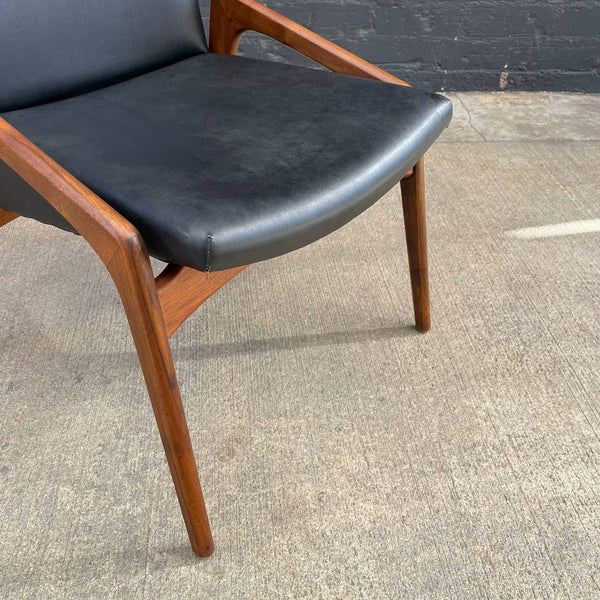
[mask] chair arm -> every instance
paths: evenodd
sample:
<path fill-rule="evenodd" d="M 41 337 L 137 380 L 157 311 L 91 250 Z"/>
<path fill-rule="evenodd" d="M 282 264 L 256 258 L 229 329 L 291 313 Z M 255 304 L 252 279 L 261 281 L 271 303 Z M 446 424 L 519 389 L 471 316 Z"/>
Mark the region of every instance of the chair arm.
<path fill-rule="evenodd" d="M 141 239 L 137 229 L 121 215 L 54 161 L 6 121 L 0 117 L 0 158 L 30 185 L 84 237 L 100 257 L 107 266 L 118 248 Z"/>
<path fill-rule="evenodd" d="M 334 72 L 374 79 L 406 86 L 409 84 L 364 60 L 254 0 L 212 0 L 211 5 L 209 46 L 211 52 L 226 54 L 236 54 L 240 37 L 245 31 L 250 30 L 263 34 L 297 51 Z"/>

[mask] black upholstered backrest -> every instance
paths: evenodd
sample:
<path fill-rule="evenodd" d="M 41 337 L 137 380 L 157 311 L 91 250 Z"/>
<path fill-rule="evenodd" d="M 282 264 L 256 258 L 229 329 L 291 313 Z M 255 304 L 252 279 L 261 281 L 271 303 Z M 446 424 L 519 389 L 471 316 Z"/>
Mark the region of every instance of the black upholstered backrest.
<path fill-rule="evenodd" d="M 89 91 L 206 51 L 207 47 L 197 0 L 0 0 L 0 112 L 26 107 Z"/>

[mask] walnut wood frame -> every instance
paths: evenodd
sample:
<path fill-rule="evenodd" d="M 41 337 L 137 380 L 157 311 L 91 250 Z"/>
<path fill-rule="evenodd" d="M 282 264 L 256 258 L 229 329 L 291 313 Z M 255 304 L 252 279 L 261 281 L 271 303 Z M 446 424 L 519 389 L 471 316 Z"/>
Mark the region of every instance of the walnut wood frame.
<path fill-rule="evenodd" d="M 0 158 L 26 181 L 84 237 L 105 265 L 114 281 L 124 306 L 141 365 L 192 548 L 199 556 L 209 556 L 214 550 L 213 542 L 168 340 L 178 327 L 209 297 L 246 267 L 208 274 L 177 265 L 170 265 L 154 279 L 145 243 L 133 225 L 0 117 Z M 403 85 L 407 84 L 253 0 L 211 0 L 210 52 L 235 54 L 242 32 L 252 30 L 264 34 L 296 50 L 333 71 Z M 412 291 L 417 330 L 426 331 L 430 328 L 424 193 L 424 165 L 422 157 L 401 183 Z M 20 216 L 0 209 L 0 227 Z"/>

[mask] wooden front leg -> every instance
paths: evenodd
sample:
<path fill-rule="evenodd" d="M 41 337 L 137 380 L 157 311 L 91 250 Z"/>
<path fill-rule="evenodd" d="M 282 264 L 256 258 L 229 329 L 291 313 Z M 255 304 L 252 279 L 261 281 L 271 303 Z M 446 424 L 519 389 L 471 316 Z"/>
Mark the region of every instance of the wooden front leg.
<path fill-rule="evenodd" d="M 146 248 L 138 235 L 128 240 L 117 250 L 107 266 L 122 299 L 136 347 L 173 480 L 192 547 L 195 553 L 201 556 L 208 556 L 214 551 L 214 546 L 190 438 L 157 291 Z"/>

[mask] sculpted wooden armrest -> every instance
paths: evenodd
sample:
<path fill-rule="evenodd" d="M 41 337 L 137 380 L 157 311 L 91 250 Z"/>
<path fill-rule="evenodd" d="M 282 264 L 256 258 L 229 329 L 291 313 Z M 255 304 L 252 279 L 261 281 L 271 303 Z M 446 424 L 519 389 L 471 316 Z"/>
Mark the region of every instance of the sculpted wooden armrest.
<path fill-rule="evenodd" d="M 235 54 L 242 34 L 249 30 L 263 34 L 295 50 L 334 72 L 374 79 L 406 86 L 409 84 L 364 60 L 254 0 L 212 0 L 211 6 L 209 43 L 211 52 L 226 54 Z"/>

